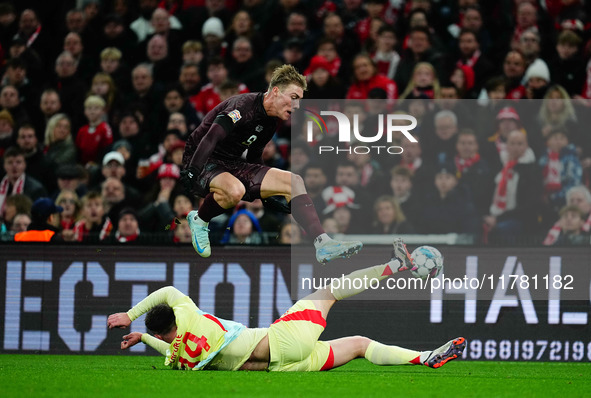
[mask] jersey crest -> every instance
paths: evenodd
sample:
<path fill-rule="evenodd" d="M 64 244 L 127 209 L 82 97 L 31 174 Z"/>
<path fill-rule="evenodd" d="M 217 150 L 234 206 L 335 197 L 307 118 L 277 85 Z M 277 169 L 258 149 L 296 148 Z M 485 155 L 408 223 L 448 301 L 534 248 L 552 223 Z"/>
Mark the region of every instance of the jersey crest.
<path fill-rule="evenodd" d="M 256 132 L 259 133 L 263 130 L 263 126 L 261 125 L 257 125 L 255 129 Z"/>
<path fill-rule="evenodd" d="M 238 109 L 236 109 L 228 113 L 228 115 L 232 120 L 234 124 L 238 122 L 242 117 Z"/>

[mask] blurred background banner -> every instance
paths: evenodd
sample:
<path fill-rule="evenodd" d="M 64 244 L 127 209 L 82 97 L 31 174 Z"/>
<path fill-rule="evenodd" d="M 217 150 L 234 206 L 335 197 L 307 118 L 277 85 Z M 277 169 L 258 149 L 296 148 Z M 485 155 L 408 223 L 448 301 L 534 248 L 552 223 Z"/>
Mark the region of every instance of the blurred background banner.
<path fill-rule="evenodd" d="M 262 251 L 256 247 L 234 246 L 218 247 L 215 259 L 199 259 L 190 247 L 174 247 L 174 258 L 169 247 L 112 246 L 108 247 L 72 246 L 4 245 L 0 258 L 0 353 L 56 353 L 117 354 L 121 338 L 128 330 L 107 331 L 106 320 L 110 313 L 125 311 L 152 292 L 163 286 L 172 285 L 190 296 L 202 310 L 255 327 L 267 327 L 307 291 L 296 288 L 303 278 L 338 277 L 350 267 L 388 257 L 389 251 L 386 246 L 367 246 L 354 261 L 339 261 L 322 268 L 314 262 L 311 248 L 302 252 L 300 262 L 290 262 L 290 247 L 271 246 Z M 405 290 L 383 289 L 374 301 L 371 290 L 365 300 L 347 300 L 334 306 L 328 318 L 328 326 L 321 339 L 326 340 L 358 333 L 391 344 L 425 349 L 462 334 L 469 341 L 465 359 L 497 360 L 591 361 L 589 278 L 589 248 L 527 250 L 523 248 L 472 248 L 439 246 L 446 259 L 444 271 L 451 277 L 495 275 L 495 288 L 487 297 L 482 290 L 462 290 L 454 286 L 433 291 L 427 290 L 404 296 Z M 508 276 L 502 289 L 498 278 L 502 275 L 528 275 L 530 286 L 509 286 L 512 278 Z M 154 354 L 142 344 L 131 349 L 131 354 Z M 143 317 L 132 323 L 131 331 L 145 331 Z M 545 288 L 545 275 L 549 278 L 550 289 Z M 537 273 L 537 290 L 532 278 Z"/>

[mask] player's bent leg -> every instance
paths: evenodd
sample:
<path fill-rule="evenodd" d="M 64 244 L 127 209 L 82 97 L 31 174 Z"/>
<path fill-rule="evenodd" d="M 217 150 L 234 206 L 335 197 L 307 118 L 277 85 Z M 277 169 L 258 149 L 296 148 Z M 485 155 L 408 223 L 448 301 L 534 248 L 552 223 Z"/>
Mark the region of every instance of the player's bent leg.
<path fill-rule="evenodd" d="M 319 289 L 315 292 L 301 299 L 304 300 L 308 300 L 312 301 L 314 305 L 317 310 L 321 311 L 323 317 L 326 319 L 331 308 L 337 300 L 335 298 L 328 287 L 324 287 L 326 288 Z"/>
<path fill-rule="evenodd" d="M 224 209 L 228 209 L 233 207 L 241 200 L 245 193 L 246 189 L 242 182 L 228 172 L 224 172 L 219 174 L 212 179 L 209 185 L 210 187 L 210 191 L 214 193 L 215 201 Z"/>
<path fill-rule="evenodd" d="M 374 281 L 381 281 L 396 273 L 408 270 L 412 265 L 410 258 L 407 254 L 405 247 L 401 240 L 395 240 L 392 258 L 386 263 L 358 270 L 334 280 L 331 283 L 327 288 L 336 300 L 341 300 L 358 294 L 370 288 L 374 283 Z"/>
<path fill-rule="evenodd" d="M 333 368 L 341 366 L 349 362 L 354 359 L 364 357 L 368 347 L 372 340 L 366 337 L 360 336 L 351 336 L 328 341 L 332 349 L 334 358 L 333 363 Z"/>
<path fill-rule="evenodd" d="M 187 218 L 192 235 L 192 243 L 195 250 L 201 257 L 209 257 L 211 254 L 211 250 L 208 225 L 212 218 L 223 213 L 227 209 L 233 207 L 241 199 L 245 192 L 245 188 L 242 183 L 228 172 L 218 174 L 210 181 L 210 193 L 206 196 L 204 201 L 198 211 L 192 211 L 188 213 Z"/>
<path fill-rule="evenodd" d="M 317 345 L 319 336 L 324 330 L 326 326 L 326 320 L 321 311 L 317 308 L 312 300 L 302 299 L 297 302 L 269 327 L 268 331 L 270 355 L 269 370 L 274 371 L 309 370 L 303 362 L 307 360 L 314 351 Z M 328 348 L 324 351 L 328 355 Z"/>
<path fill-rule="evenodd" d="M 306 192 L 303 180 L 300 176 L 287 171 L 274 168 L 270 168 L 266 173 L 261 183 L 260 194 L 262 199 L 278 195 L 284 196 L 288 202 L 294 197 L 300 195 L 307 193 Z"/>
<path fill-rule="evenodd" d="M 337 258 L 347 258 L 359 252 L 364 244 L 358 241 L 350 242 L 336 241 L 331 239 L 325 232 L 321 225 L 319 218 L 312 201 L 307 194 L 303 180 L 299 175 L 278 169 L 270 168 L 262 180 L 260 194 L 262 199 L 278 195 L 284 196 L 290 203 L 292 215 L 296 221 L 314 241 L 317 261 L 323 264 Z"/>
<path fill-rule="evenodd" d="M 313 293 L 303 298 L 302 300 L 309 300 L 313 302 L 317 310 L 321 311 L 324 318 L 326 319 L 331 308 L 336 301 L 351 297 L 364 291 L 372 284 L 374 280 L 380 281 L 398 272 L 406 271 L 412 266 L 412 262 L 404 244 L 401 239 L 394 240 L 394 248 L 392 254 L 392 258 L 386 263 L 358 270 L 335 280 L 329 285 L 319 289 Z M 358 281 L 369 281 L 369 284 L 361 283 Z"/>

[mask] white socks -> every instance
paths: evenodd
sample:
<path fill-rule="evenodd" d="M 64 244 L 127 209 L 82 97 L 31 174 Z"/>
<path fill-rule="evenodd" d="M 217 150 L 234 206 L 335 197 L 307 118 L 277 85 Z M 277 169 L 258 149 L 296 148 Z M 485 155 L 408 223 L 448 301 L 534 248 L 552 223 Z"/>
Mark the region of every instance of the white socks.
<path fill-rule="evenodd" d="M 333 240 L 325 232 L 314 239 L 314 243 L 315 249 L 317 249 L 323 246 L 327 242 Z"/>
<path fill-rule="evenodd" d="M 424 352 L 416 351 L 403 348 L 396 346 L 389 346 L 372 340 L 368 347 L 365 354 L 365 358 L 377 365 L 394 365 L 417 364 L 423 364 L 423 363 L 431 352 L 430 351 Z"/>

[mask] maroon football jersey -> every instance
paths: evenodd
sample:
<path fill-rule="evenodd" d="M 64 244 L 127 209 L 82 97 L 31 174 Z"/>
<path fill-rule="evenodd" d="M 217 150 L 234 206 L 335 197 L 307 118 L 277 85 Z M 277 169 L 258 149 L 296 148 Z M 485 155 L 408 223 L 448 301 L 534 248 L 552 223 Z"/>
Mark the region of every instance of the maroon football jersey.
<path fill-rule="evenodd" d="M 218 142 L 210 157 L 223 160 L 239 160 L 247 148 L 249 161 L 258 161 L 266 144 L 270 141 L 276 131 L 277 125 L 277 118 L 268 116 L 263 106 L 264 93 L 248 93 L 234 96 L 222 102 L 206 115 L 201 124 L 192 132 L 187 141 L 187 148 L 197 148 L 202 139 L 207 139 L 206 135 L 218 115 L 226 115 L 232 119 L 233 127 L 223 140 Z"/>

